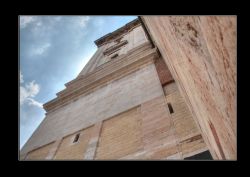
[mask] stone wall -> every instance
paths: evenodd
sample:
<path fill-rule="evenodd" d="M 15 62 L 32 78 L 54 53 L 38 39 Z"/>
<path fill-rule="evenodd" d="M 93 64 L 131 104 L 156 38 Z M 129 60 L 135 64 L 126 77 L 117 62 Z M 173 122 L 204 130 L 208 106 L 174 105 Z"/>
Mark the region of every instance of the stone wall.
<path fill-rule="evenodd" d="M 116 159 L 182 159 L 206 151 L 207 148 L 199 131 L 188 109 L 176 87 L 175 83 L 172 83 L 165 86 L 164 88 L 166 95 L 162 95 L 145 102 L 110 118 L 96 123 L 95 125 L 62 138 L 58 146 L 54 156 L 51 156 L 51 159 L 95 159 L 99 160 Z M 27 159 L 44 159 L 49 153 L 49 148 L 53 147 L 52 145 L 48 145 L 33 151 L 29 154 Z M 80 132 L 80 136 L 78 142 L 74 144 L 74 139 Z M 168 104 L 171 104 L 173 112 L 169 110 Z"/>
<path fill-rule="evenodd" d="M 142 16 L 142 19 L 152 39 L 155 43 L 175 80 L 178 84 L 180 91 L 193 114 L 193 116 L 199 124 L 204 138 L 212 154 L 215 159 L 227 159 L 234 160 L 237 158 L 236 117 L 236 88 L 237 78 L 236 72 L 237 54 L 236 50 L 237 42 L 237 16 Z"/>
<path fill-rule="evenodd" d="M 150 64 L 118 80 L 112 81 L 105 86 L 87 95 L 83 96 L 79 99 L 51 113 L 49 113 L 25 145 L 22 151 L 24 153 L 33 149 L 61 138 L 89 126 L 94 124 L 99 121 L 104 120 L 115 115 L 134 107 L 146 101 L 147 101 L 164 94 L 160 84 L 154 64 Z"/>

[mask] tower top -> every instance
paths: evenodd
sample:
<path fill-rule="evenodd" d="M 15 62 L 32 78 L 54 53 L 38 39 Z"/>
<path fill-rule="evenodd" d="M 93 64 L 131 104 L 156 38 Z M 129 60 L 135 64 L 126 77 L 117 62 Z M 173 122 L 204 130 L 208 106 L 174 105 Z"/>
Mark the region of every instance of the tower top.
<path fill-rule="evenodd" d="M 99 47 L 108 42 L 110 42 L 110 40 L 114 39 L 122 34 L 127 32 L 134 27 L 139 25 L 140 23 L 140 21 L 137 17 L 136 19 L 128 23 L 122 27 L 118 29 L 113 32 L 107 34 L 100 38 L 95 41 L 94 41 L 97 46 Z"/>

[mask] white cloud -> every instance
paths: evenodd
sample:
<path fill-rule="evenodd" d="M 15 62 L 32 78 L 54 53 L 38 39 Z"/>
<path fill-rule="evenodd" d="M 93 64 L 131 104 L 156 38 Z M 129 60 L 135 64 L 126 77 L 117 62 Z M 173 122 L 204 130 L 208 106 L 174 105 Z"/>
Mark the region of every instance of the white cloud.
<path fill-rule="evenodd" d="M 43 108 L 43 104 L 37 101 L 32 98 L 29 98 L 28 96 L 27 100 L 29 105 L 33 105 L 38 107 Z"/>
<path fill-rule="evenodd" d="M 20 104 L 22 105 L 23 104 L 25 100 L 29 95 L 25 88 L 22 86 L 20 86 Z"/>
<path fill-rule="evenodd" d="M 30 96 L 32 97 L 36 96 L 36 93 L 37 95 L 40 89 L 39 85 L 34 82 L 36 81 L 31 81 L 33 82 L 28 82 L 30 83 L 26 84 L 26 88 L 28 91 Z"/>
<path fill-rule="evenodd" d="M 28 98 L 34 97 L 36 96 L 40 89 L 39 85 L 34 82 L 36 81 L 33 81 L 29 83 L 24 86 L 26 87 L 20 86 L 20 100 L 21 106 L 27 99 Z"/>
<path fill-rule="evenodd" d="M 50 43 L 46 43 L 42 45 L 35 48 L 31 49 L 31 56 L 36 55 L 41 55 L 45 53 L 49 48 L 51 45 Z"/>
<path fill-rule="evenodd" d="M 29 24 L 35 21 L 35 17 L 33 16 L 20 16 L 20 27 L 23 28 L 24 28 Z"/>
<path fill-rule="evenodd" d="M 42 108 L 42 103 L 39 102 L 34 99 L 34 97 L 38 94 L 40 90 L 40 86 L 39 85 L 34 82 L 36 81 L 31 81 L 33 82 L 30 82 L 24 86 L 20 86 L 20 104 L 23 105 L 24 103 L 28 103 L 30 105 L 36 106 Z"/>
<path fill-rule="evenodd" d="M 44 118 L 44 112 L 43 108 L 42 103 L 39 102 L 35 100 L 35 96 L 39 93 L 40 89 L 40 86 L 34 81 L 28 83 L 24 85 L 23 75 L 22 74 L 20 70 L 20 77 L 22 81 L 22 86 L 20 86 L 20 150 L 34 131 L 35 131 L 36 128 Z M 23 106 L 24 104 L 29 106 Z"/>
<path fill-rule="evenodd" d="M 89 16 L 80 16 L 82 17 L 78 17 L 76 21 L 76 22 L 81 28 L 85 27 L 90 18 Z"/>

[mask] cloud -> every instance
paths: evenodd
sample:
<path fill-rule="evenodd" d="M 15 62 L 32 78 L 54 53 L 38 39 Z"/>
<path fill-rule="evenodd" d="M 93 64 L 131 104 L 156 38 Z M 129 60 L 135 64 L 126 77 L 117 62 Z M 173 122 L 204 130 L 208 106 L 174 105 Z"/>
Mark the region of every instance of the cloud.
<path fill-rule="evenodd" d="M 36 106 L 42 108 L 42 103 L 39 102 L 34 99 L 34 97 L 38 94 L 40 90 L 40 86 L 39 85 L 34 82 L 36 81 L 31 81 L 33 82 L 30 82 L 24 86 L 20 86 L 20 103 L 21 107 L 24 103 L 28 103 L 28 105 L 31 105 Z M 21 75 L 21 71 L 20 73 L 20 77 L 24 77 Z M 21 83 L 25 82 L 23 81 L 23 79 Z"/>
<path fill-rule="evenodd" d="M 20 27 L 23 28 L 24 28 L 31 23 L 35 21 L 35 17 L 33 16 L 20 16 Z"/>
<path fill-rule="evenodd" d="M 36 81 L 33 81 L 29 83 L 24 86 L 26 87 L 20 86 L 20 100 L 21 106 L 26 100 L 27 102 L 28 98 L 32 98 L 36 96 L 38 93 L 40 89 L 39 85 L 34 82 Z"/>
<path fill-rule="evenodd" d="M 26 88 L 29 92 L 31 97 L 33 97 L 38 93 L 40 89 L 39 85 L 34 82 L 36 81 L 32 81 L 33 82 L 29 82 L 27 85 L 26 83 Z"/>
<path fill-rule="evenodd" d="M 31 56 L 38 55 L 42 55 L 48 50 L 51 45 L 50 43 L 46 43 L 44 44 L 32 49 L 31 52 Z"/>
<path fill-rule="evenodd" d="M 40 89 L 40 86 L 34 81 L 28 83 L 24 85 L 25 81 L 23 80 L 23 76 L 21 70 L 20 73 L 20 82 L 23 86 L 20 86 L 20 149 L 22 148 L 25 143 L 31 135 L 35 130 L 38 125 L 40 124 L 44 117 L 44 112 L 42 104 L 36 100 L 35 101 L 35 96 L 39 93 Z"/>
<path fill-rule="evenodd" d="M 79 22 L 80 27 L 83 27 L 81 28 L 85 27 L 90 18 L 87 16 L 85 17 L 80 17 Z"/>
<path fill-rule="evenodd" d="M 77 17 L 75 21 L 78 26 L 82 28 L 84 28 L 89 20 L 91 18 L 88 16 L 79 16 L 81 17 Z"/>
<path fill-rule="evenodd" d="M 32 98 L 29 98 L 28 96 L 27 100 L 29 105 L 37 106 L 38 107 L 43 108 L 43 104 L 37 101 Z"/>

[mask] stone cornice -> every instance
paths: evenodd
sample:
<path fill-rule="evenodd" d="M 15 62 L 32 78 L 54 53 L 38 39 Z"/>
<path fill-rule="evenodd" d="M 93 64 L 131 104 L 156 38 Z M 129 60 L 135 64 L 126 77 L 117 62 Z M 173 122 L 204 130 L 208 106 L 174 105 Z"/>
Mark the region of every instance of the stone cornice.
<path fill-rule="evenodd" d="M 137 70 L 143 65 L 148 63 L 152 63 L 158 55 L 155 48 L 153 49 L 147 47 L 139 53 L 137 52 L 124 56 L 124 58 L 115 60 L 101 67 L 87 75 L 81 78 L 74 82 L 64 90 L 59 93 L 57 98 L 50 101 L 43 105 L 44 109 L 48 112 L 51 112 L 77 99 L 83 95 L 87 94 L 103 86 L 111 81 L 124 77 L 124 76 Z"/>
<path fill-rule="evenodd" d="M 149 42 L 145 42 L 145 43 L 136 47 L 132 49 L 125 55 L 124 54 L 117 57 L 117 58 L 103 64 L 99 66 L 92 71 L 84 75 L 80 75 L 74 79 L 65 84 L 65 85 L 67 88 L 73 86 L 71 85 L 76 85 L 76 82 L 78 82 L 83 79 L 84 79 L 89 76 L 94 74 L 95 73 L 100 71 L 98 70 L 102 70 L 110 65 L 114 65 L 112 64 L 119 62 L 118 60 L 123 60 L 124 58 L 133 56 L 134 57 L 142 52 L 151 48 L 150 44 Z M 63 90 L 59 92 L 58 91 L 57 96 L 62 95 L 62 93 L 66 90 Z"/>
<path fill-rule="evenodd" d="M 116 37 L 121 35 L 122 34 L 127 32 L 136 26 L 141 25 L 140 21 L 138 18 L 130 22 L 124 26 L 118 29 L 111 33 L 109 33 L 106 35 L 100 38 L 95 41 L 95 44 L 99 47 L 107 42 L 108 42 L 112 39 L 116 38 Z"/>

